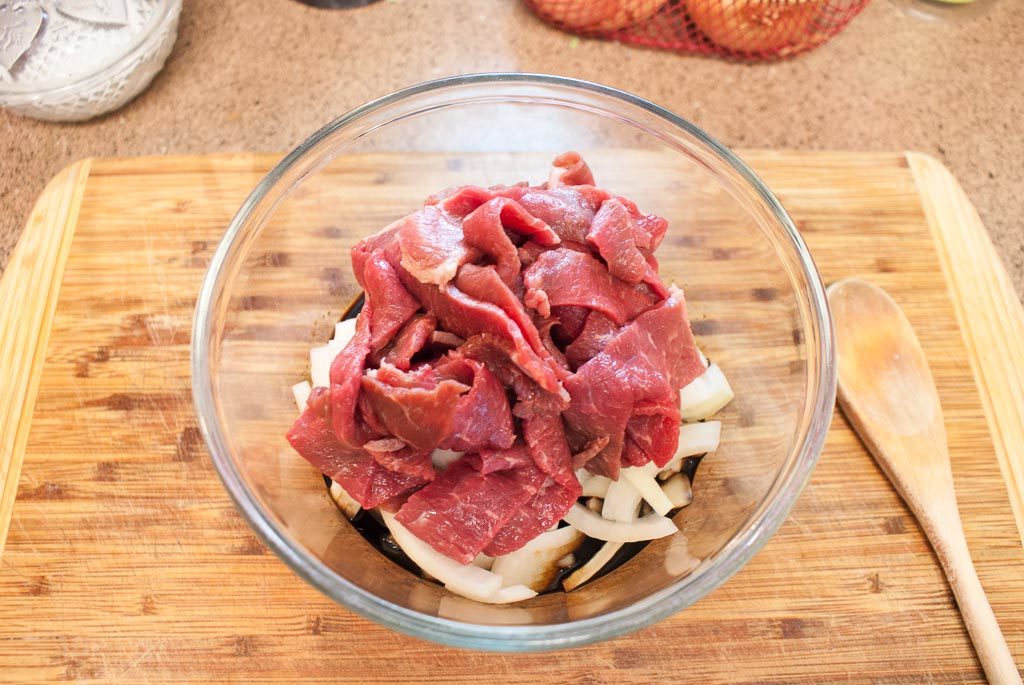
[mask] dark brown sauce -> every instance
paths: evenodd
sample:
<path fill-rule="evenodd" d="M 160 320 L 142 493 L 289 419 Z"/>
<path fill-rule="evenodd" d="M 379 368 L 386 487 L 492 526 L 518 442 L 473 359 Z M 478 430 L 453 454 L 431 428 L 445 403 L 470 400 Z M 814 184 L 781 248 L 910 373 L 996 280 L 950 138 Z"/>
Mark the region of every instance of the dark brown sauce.
<path fill-rule="evenodd" d="M 376 516 L 361 508 L 350 522 L 355 530 L 370 544 L 384 556 L 404 569 L 417 575 L 423 575 L 421 570 L 395 542 L 386 526 Z M 562 581 L 577 569 L 589 561 L 603 547 L 604 541 L 586 537 L 573 553 L 574 563 L 558 573 L 549 585 L 540 592 L 544 593 L 562 591 Z M 588 584 L 612 572 L 633 558 L 648 545 L 650 540 L 624 544 L 602 569 L 593 575 L 584 585 Z M 681 470 L 692 485 L 698 468 L 705 454 L 684 459 Z M 340 320 L 345 320 L 357 316 L 366 302 L 362 293 L 346 309 Z M 325 486 L 329 489 L 332 482 L 328 476 L 324 475 Z M 674 509 L 667 516 L 672 517 L 681 509 Z M 585 497 L 578 501 L 585 505 Z"/>

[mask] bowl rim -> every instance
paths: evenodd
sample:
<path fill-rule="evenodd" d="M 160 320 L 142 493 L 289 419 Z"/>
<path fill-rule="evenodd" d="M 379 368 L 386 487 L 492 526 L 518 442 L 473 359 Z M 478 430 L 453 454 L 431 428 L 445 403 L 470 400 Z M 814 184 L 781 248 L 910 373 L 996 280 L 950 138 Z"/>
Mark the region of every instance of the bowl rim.
<path fill-rule="evenodd" d="M 180 15 L 183 0 L 162 0 L 151 17 L 130 42 L 126 43 L 123 50 L 102 61 L 87 71 L 77 75 L 71 82 L 60 79 L 28 83 L 0 83 L 0 95 L 14 99 L 3 102 L 3 106 L 17 105 L 40 98 L 77 92 L 84 85 L 110 74 L 116 73 L 132 63 L 140 53 L 146 51 Z"/>
<path fill-rule="evenodd" d="M 191 371 L 193 400 L 200 429 L 216 469 L 228 493 L 255 533 L 298 575 L 337 603 L 399 632 L 454 646 L 501 651 L 539 651 L 577 646 L 616 637 L 660 621 L 704 597 L 742 568 L 778 529 L 801 494 L 820 455 L 830 425 L 836 392 L 834 333 L 825 290 L 813 260 L 794 223 L 772 192 L 740 158 L 700 128 L 665 108 L 630 93 L 596 83 L 568 77 L 533 73 L 492 72 L 448 77 L 416 84 L 363 104 L 323 126 L 275 165 L 251 192 L 230 223 L 211 261 L 196 304 L 191 351 Z M 776 496 L 763 498 L 748 517 L 745 529 L 731 538 L 717 554 L 720 560 L 714 574 L 705 572 L 685 578 L 630 605 L 598 616 L 559 623 L 521 626 L 476 624 L 424 614 L 386 601 L 352 583 L 303 550 L 270 520 L 252 496 L 228 451 L 217 417 L 207 353 L 213 332 L 209 318 L 223 268 L 244 226 L 263 197 L 311 150 L 346 125 L 401 100 L 432 91 L 468 85 L 504 84 L 552 86 L 580 90 L 616 99 L 656 115 L 696 139 L 740 175 L 760 197 L 791 242 L 801 268 L 813 323 L 818 324 L 817 387 L 809 385 L 814 399 L 803 404 L 808 410 L 805 438 L 773 484 Z"/>

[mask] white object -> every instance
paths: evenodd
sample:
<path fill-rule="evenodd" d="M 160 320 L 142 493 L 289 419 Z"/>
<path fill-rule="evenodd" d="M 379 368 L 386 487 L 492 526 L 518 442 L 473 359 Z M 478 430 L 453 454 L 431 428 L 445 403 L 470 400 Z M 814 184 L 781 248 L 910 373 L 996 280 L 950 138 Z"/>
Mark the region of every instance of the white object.
<path fill-rule="evenodd" d="M 601 517 L 610 521 L 629 522 L 635 520 L 642 498 L 641 494 L 628 480 L 621 478 L 616 481 L 611 481 L 606 494 L 601 511 Z"/>
<path fill-rule="evenodd" d="M 360 510 L 361 506 L 357 501 L 350 496 L 338 482 L 332 481 L 329 491 L 331 498 L 348 519 L 353 519 Z"/>
<path fill-rule="evenodd" d="M 569 525 L 540 535 L 521 548 L 508 554 L 497 557 L 491 570 L 501 576 L 505 585 L 524 585 L 536 591 L 543 590 L 554 578 L 560 570 L 559 561 L 576 549 L 583 540 L 583 534 Z"/>
<path fill-rule="evenodd" d="M 714 415 L 734 398 L 734 394 L 723 372 L 717 364 L 711 363 L 702 375 L 693 380 L 680 391 L 680 408 L 683 421 L 688 422 L 700 421 Z"/>
<path fill-rule="evenodd" d="M 691 503 L 693 498 L 691 485 L 688 479 L 682 473 L 677 473 L 660 486 L 665 496 L 673 509 L 680 508 L 687 506 Z"/>
<path fill-rule="evenodd" d="M 312 387 L 308 381 L 302 381 L 292 386 L 293 396 L 298 410 L 300 414 L 305 411 L 308 399 L 311 393 Z"/>
<path fill-rule="evenodd" d="M 175 43 L 182 0 L 118 0 L 125 3 L 125 20 L 122 25 L 93 23 L 64 12 L 47 9 L 47 25 L 35 36 L 31 46 L 9 69 L 0 70 L 0 105 L 22 115 L 50 121 L 81 121 L 95 117 L 123 106 L 146 88 L 163 66 Z"/>
<path fill-rule="evenodd" d="M 535 591 L 524 585 L 515 585 L 501 588 L 493 593 L 488 595 L 480 596 L 465 592 L 463 592 L 464 588 L 457 588 L 447 584 L 444 587 L 451 592 L 482 603 L 495 604 L 501 604 L 519 602 L 533 597 L 537 595 Z"/>
<path fill-rule="evenodd" d="M 335 332 L 332 341 L 340 345 L 342 348 L 348 344 L 354 336 L 356 332 L 356 326 L 357 318 L 353 317 L 336 323 L 335 328 Z"/>
<path fill-rule="evenodd" d="M 310 351 L 310 373 L 313 387 L 330 387 L 330 368 L 338 354 L 345 348 L 354 336 L 356 331 L 356 319 L 352 318 L 339 322 L 335 326 L 335 332 L 333 337 L 326 345 L 314 347 Z"/>
<path fill-rule="evenodd" d="M 652 462 L 640 467 L 628 467 L 620 470 L 620 480 L 625 479 L 634 487 L 655 512 L 663 516 L 667 514 L 673 507 L 669 498 L 663 491 L 656 478 L 659 469 Z"/>
<path fill-rule="evenodd" d="M 440 470 L 444 470 L 452 463 L 462 457 L 466 453 L 457 451 L 444 449 L 434 449 L 431 455 L 431 459 L 434 466 Z"/>
<path fill-rule="evenodd" d="M 698 423 L 681 425 L 679 441 L 676 453 L 673 458 L 663 469 L 677 472 L 681 470 L 683 458 L 700 455 L 716 451 L 720 443 L 721 427 L 721 421 L 706 421 Z"/>
<path fill-rule="evenodd" d="M 624 545 L 620 542 L 605 542 L 593 557 L 566 577 L 562 584 L 564 591 L 570 592 L 589 580 L 608 564 L 612 558 Z"/>
<path fill-rule="evenodd" d="M 628 523 L 607 520 L 578 503 L 574 503 L 563 519 L 572 526 L 580 530 L 583 534 L 596 539 L 615 542 L 636 542 L 665 537 L 679 531 L 671 519 L 655 514 L 651 514 Z"/>
<path fill-rule="evenodd" d="M 490 556 L 480 552 L 471 564 L 486 570 L 491 570 L 495 560 L 495 557 Z"/>
<path fill-rule="evenodd" d="M 612 481 L 605 476 L 592 475 L 584 481 L 581 481 L 582 485 L 582 496 L 587 497 L 605 497 Z"/>

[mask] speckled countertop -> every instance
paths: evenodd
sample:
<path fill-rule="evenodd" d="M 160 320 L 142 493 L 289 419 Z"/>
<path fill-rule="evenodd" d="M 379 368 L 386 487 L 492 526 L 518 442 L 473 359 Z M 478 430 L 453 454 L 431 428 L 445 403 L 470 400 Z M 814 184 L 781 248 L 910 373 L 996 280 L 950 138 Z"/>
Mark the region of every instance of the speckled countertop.
<path fill-rule="evenodd" d="M 48 178 L 69 162 L 87 156 L 236 151 L 286 151 L 331 118 L 367 100 L 417 82 L 446 75 L 499 70 L 547 72 L 598 81 L 636 93 L 678 112 L 730 146 L 838 150 L 918 150 L 936 155 L 955 173 L 976 205 L 1021 293 L 1024 289 L 1024 0 L 997 0 L 981 15 L 959 23 L 926 21 L 906 15 L 892 0 L 875 0 L 840 36 L 816 51 L 786 62 L 753 66 L 644 50 L 595 40 L 575 40 L 540 23 L 522 4 L 513 0 L 388 0 L 359 10 L 317 11 L 289 0 L 185 0 L 178 43 L 163 73 L 143 95 L 121 110 L 93 122 L 71 125 L 46 124 L 0 111 L 0 266 L 5 264 L 33 202 Z"/>

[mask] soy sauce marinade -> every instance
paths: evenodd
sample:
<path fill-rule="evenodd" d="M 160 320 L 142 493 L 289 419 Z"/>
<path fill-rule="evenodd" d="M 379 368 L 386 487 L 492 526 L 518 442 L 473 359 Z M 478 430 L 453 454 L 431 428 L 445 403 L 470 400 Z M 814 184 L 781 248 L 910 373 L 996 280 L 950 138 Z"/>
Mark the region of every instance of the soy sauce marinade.
<path fill-rule="evenodd" d="M 370 544 L 384 556 L 404 569 L 417 575 L 423 575 L 418 565 L 410 559 L 391 537 L 390 532 L 379 517 L 363 508 L 349 521 L 354 529 Z M 562 591 L 562 581 L 578 568 L 588 562 L 604 545 L 604 541 L 586 537 L 573 553 L 574 563 L 558 573 L 542 593 Z M 605 566 L 584 584 L 588 584 L 612 572 L 633 558 L 652 541 L 641 541 L 624 544 Z M 684 458 L 681 470 L 692 486 L 698 468 L 705 454 Z M 364 294 L 360 294 L 349 306 L 342 315 L 341 320 L 353 319 L 360 313 L 365 302 Z M 332 481 L 328 476 L 323 475 L 326 487 L 330 488 Z M 673 509 L 667 516 L 672 517 L 681 509 Z M 585 506 L 587 497 L 581 497 L 578 501 Z M 559 527 L 567 525 L 563 522 Z"/>

